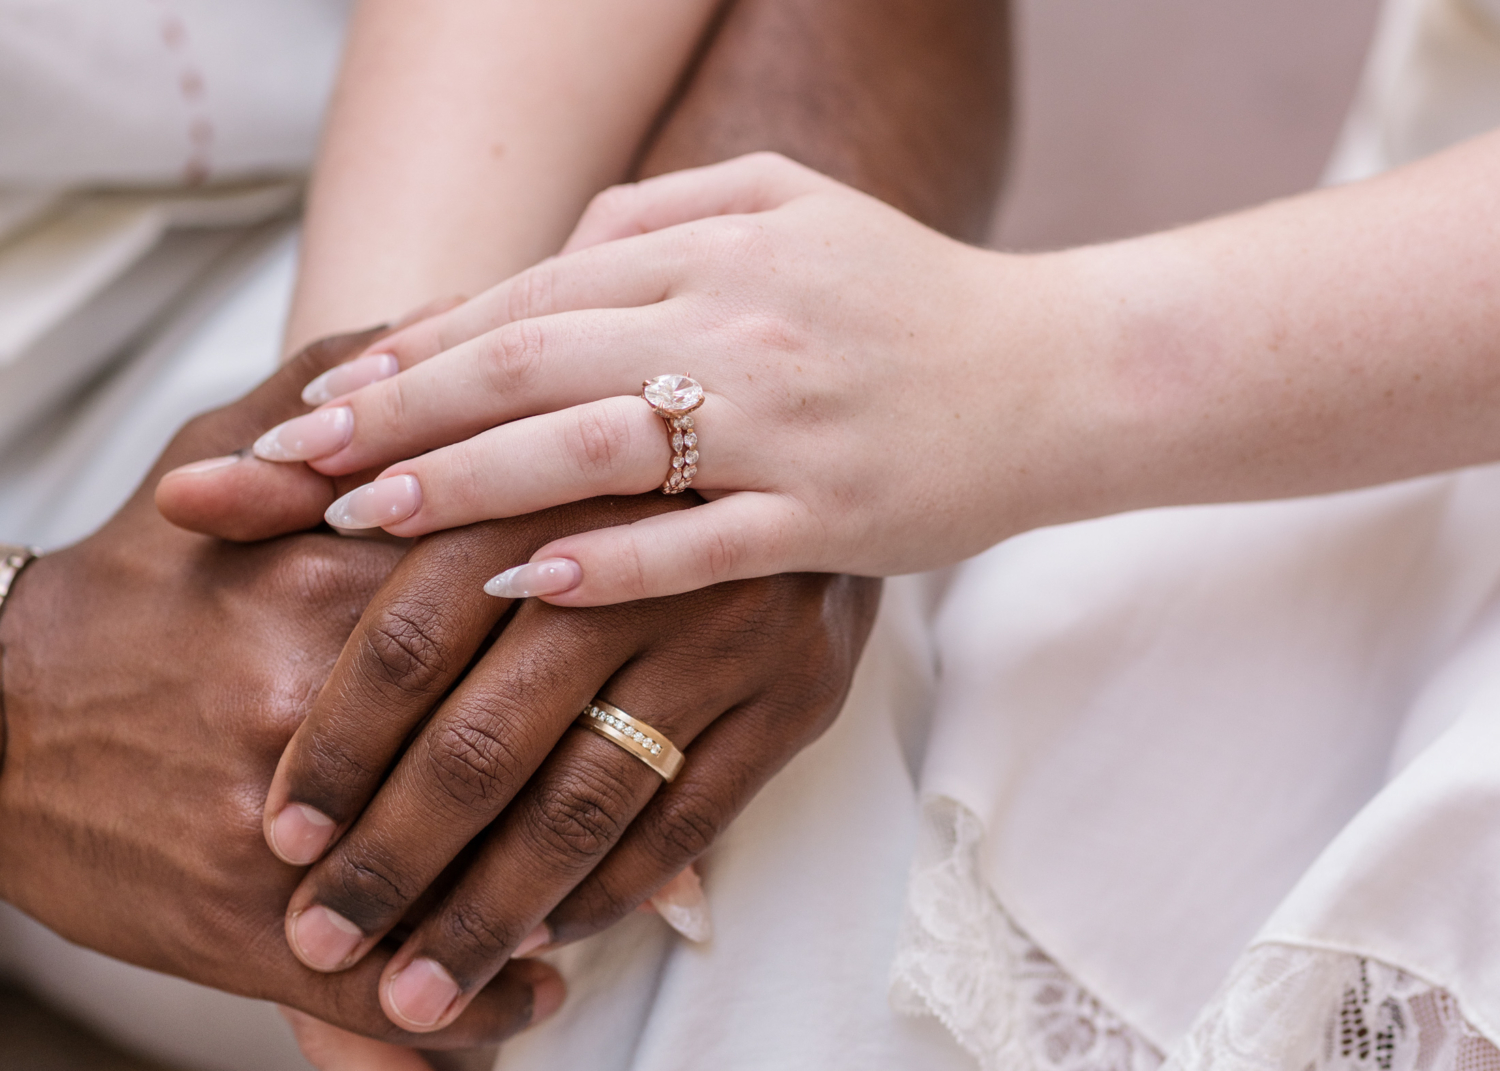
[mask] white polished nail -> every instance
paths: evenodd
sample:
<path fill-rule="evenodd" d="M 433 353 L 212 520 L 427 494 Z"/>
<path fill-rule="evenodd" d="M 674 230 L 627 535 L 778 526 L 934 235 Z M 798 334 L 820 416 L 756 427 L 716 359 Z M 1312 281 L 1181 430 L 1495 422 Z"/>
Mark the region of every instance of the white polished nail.
<path fill-rule="evenodd" d="M 305 404 L 313 406 L 320 405 L 373 383 L 396 375 L 400 370 L 396 357 L 388 353 L 378 353 L 364 356 L 323 373 L 307 384 L 300 397 Z"/>
<path fill-rule="evenodd" d="M 712 936 L 712 922 L 707 900 L 695 869 L 689 866 L 651 898 L 650 903 L 670 926 L 684 937 L 696 943 L 707 942 Z"/>
<path fill-rule="evenodd" d="M 243 457 L 239 454 L 234 454 L 206 459 L 180 466 L 164 474 L 163 479 L 187 475 L 195 475 L 215 471 L 238 463 Z"/>
<path fill-rule="evenodd" d="M 420 509 L 422 500 L 420 484 L 415 476 L 407 474 L 378 480 L 349 492 L 334 502 L 325 512 L 325 519 L 332 527 L 347 529 L 364 529 L 388 526 L 406 520 Z"/>
<path fill-rule="evenodd" d="M 353 411 L 350 407 L 342 406 L 310 413 L 285 422 L 269 430 L 254 443 L 253 451 L 256 456 L 266 460 L 282 462 L 311 460 L 331 455 L 346 446 L 352 439 L 354 424 Z"/>
<path fill-rule="evenodd" d="M 578 563 L 569 559 L 553 558 L 524 564 L 496 575 L 484 585 L 484 591 L 491 596 L 513 599 L 559 594 L 575 588 L 582 581 L 582 570 Z"/>

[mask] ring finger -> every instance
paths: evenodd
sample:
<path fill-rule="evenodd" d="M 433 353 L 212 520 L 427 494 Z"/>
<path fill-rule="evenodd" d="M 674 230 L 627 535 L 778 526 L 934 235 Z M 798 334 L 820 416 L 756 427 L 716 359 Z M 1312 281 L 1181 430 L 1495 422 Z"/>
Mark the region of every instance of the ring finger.
<path fill-rule="evenodd" d="M 639 494 L 658 488 L 673 470 L 674 452 L 667 428 L 642 397 L 615 397 L 509 423 L 387 469 L 378 479 L 344 495 L 327 510 L 327 519 L 334 527 L 349 529 L 381 527 L 398 536 L 415 536 L 487 519 L 511 517 L 598 496 Z M 726 475 L 723 455 L 711 452 L 700 458 L 696 445 L 681 456 L 698 466 L 697 487 L 722 486 Z M 706 439 L 718 443 L 727 407 L 711 401 L 694 415 Z"/>
<path fill-rule="evenodd" d="M 382 1005 L 394 1023 L 411 1031 L 439 1029 L 461 1013 L 471 995 L 481 989 L 517 951 L 526 952 L 548 940 L 543 922 L 549 911 L 601 861 L 663 784 L 663 777 L 621 745 L 579 727 L 565 737 L 534 779 L 509 807 L 462 880 L 412 934 L 386 967 L 380 989 Z M 742 697 L 735 685 L 697 689 L 690 695 L 664 693 L 661 682 L 676 675 L 664 674 L 659 659 L 647 658 L 627 665 L 601 692 L 656 733 L 682 748 Z"/>

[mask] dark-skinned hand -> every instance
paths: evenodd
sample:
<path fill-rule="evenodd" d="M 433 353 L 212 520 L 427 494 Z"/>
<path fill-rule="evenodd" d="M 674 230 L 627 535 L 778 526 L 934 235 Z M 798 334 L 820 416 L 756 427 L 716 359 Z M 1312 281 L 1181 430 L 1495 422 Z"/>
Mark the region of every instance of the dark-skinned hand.
<path fill-rule="evenodd" d="M 516 962 L 501 973 L 446 1032 L 419 1037 L 396 1028 L 382 1013 L 374 992 L 392 951 L 376 950 L 354 968 L 335 976 L 311 971 L 288 951 L 283 934 L 284 907 L 303 875 L 266 849 L 261 809 L 280 755 L 309 709 L 366 604 L 401 556 L 397 547 L 312 533 L 242 547 L 181 530 L 159 517 L 149 490 L 169 467 L 239 446 L 268 420 L 300 407 L 296 394 L 307 379 L 370 340 L 365 335 L 316 346 L 241 402 L 194 421 L 174 440 L 145 486 L 101 531 L 74 547 L 45 556 L 21 574 L 0 617 L 0 665 L 4 678 L 0 747 L 0 896 L 71 940 L 133 963 L 243 995 L 272 999 L 361 1033 L 430 1048 L 469 1047 L 505 1037 L 557 1006 L 563 995 L 561 980 L 541 963 Z"/>
<path fill-rule="evenodd" d="M 289 860 L 313 864 L 287 905 L 287 938 L 306 963 L 323 971 L 362 971 L 418 900 L 466 849 L 466 871 L 381 965 L 380 1000 L 392 1020 L 412 1032 L 448 1027 L 515 954 L 596 933 L 640 904 L 696 858 L 778 769 L 826 728 L 842 703 L 878 603 L 878 581 L 829 575 L 786 575 L 728 584 L 670 598 L 588 609 L 564 609 L 529 600 L 516 604 L 483 594 L 484 580 L 561 536 L 692 507 L 695 497 L 653 495 L 598 500 L 434 534 L 418 541 L 371 603 L 281 762 L 265 808 L 267 839 Z M 305 467 L 246 459 L 209 470 L 174 474 L 157 488 L 160 508 L 178 523 L 231 538 L 257 539 L 318 521 L 343 486 Z M 581 708 L 598 694 L 655 727 L 687 753 L 687 765 L 671 785 L 617 746 L 572 725 Z M 293 504 L 271 519 L 262 510 L 267 501 Z"/>

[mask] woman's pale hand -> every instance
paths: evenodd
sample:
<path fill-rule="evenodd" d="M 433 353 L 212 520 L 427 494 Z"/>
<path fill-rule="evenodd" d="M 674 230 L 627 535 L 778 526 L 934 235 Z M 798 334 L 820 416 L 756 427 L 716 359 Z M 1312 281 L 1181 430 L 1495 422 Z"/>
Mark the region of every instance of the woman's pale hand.
<path fill-rule="evenodd" d="M 329 522 L 411 536 L 601 495 L 639 493 L 660 487 L 673 455 L 664 424 L 640 395 L 643 379 L 674 371 L 700 380 L 708 398 L 694 415 L 700 457 L 693 487 L 712 500 L 702 507 L 557 540 L 493 585 L 498 594 L 539 595 L 559 605 L 592 605 L 676 593 L 728 580 L 797 570 L 886 575 L 938 566 L 963 558 L 1024 527 L 1057 519 L 1027 488 L 1047 487 L 1059 443 L 1073 440 L 1063 358 L 1027 359 L 1043 345 L 1011 315 L 999 329 L 1000 303 L 1016 304 L 1021 260 L 954 243 L 877 201 L 779 157 L 763 154 L 607 191 L 589 208 L 565 252 L 459 307 L 396 333 L 366 355 L 391 354 L 402 370 L 263 435 L 256 452 L 272 460 L 305 460 L 325 475 L 342 475 L 391 466 L 329 508 Z M 1024 302 L 1050 324 L 1065 308 L 1043 258 L 1027 258 Z"/>

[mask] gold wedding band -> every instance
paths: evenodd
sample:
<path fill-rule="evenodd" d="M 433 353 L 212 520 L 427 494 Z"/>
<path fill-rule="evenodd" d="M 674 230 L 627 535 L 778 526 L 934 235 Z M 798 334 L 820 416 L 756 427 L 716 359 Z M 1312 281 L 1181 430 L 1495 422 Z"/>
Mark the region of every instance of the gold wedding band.
<path fill-rule="evenodd" d="M 647 765 L 669 783 L 674 779 L 685 763 L 685 756 L 663 734 L 611 704 L 597 698 L 579 715 L 578 724 L 611 741 Z"/>
<path fill-rule="evenodd" d="M 664 420 L 673 456 L 660 490 L 665 494 L 676 494 L 687 490 L 696 474 L 699 457 L 698 438 L 691 413 L 703 404 L 705 396 L 702 386 L 695 380 L 685 375 L 668 374 L 643 382 L 643 396 L 654 412 Z"/>

